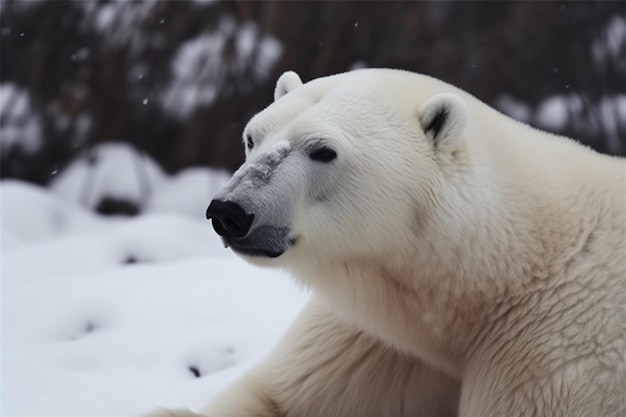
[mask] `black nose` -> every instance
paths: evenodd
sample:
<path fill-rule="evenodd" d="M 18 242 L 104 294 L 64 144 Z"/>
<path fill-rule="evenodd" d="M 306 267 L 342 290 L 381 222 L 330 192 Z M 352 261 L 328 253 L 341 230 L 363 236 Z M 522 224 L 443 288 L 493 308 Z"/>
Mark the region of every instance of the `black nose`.
<path fill-rule="evenodd" d="M 229 239 L 233 237 L 237 238 L 241 238 L 246 236 L 250 230 L 254 218 L 254 214 L 247 214 L 241 206 L 233 202 L 217 200 L 213 200 L 207 209 L 206 214 L 207 219 L 212 219 L 212 224 L 214 229 L 217 234 L 225 238 Z"/>

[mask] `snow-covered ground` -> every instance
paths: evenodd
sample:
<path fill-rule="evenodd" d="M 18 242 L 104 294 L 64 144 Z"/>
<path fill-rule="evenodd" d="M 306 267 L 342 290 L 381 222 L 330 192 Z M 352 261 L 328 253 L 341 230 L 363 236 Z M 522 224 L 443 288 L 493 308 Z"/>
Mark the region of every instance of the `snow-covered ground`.
<path fill-rule="evenodd" d="M 222 388 L 253 365 L 273 346 L 306 301 L 308 295 L 280 272 L 251 267 L 224 248 L 201 212 L 194 208 L 209 201 L 199 201 L 197 186 L 206 176 L 196 169 L 161 182 L 141 215 L 133 218 L 103 218 L 57 192 L 16 181 L 0 181 L 1 296 L 2 328 L 1 359 L 1 416 L 136 416 L 159 406 L 199 409 Z"/>

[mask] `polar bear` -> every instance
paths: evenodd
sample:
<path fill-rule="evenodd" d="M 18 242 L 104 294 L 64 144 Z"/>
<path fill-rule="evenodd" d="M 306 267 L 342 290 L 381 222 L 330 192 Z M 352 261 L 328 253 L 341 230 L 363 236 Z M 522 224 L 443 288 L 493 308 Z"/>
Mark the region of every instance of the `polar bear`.
<path fill-rule="evenodd" d="M 435 416 L 486 417 L 540 416 L 549 417 L 626 416 L 626 164 L 623 159 L 601 155 L 569 139 L 542 132 L 504 116 L 462 90 L 427 76 L 397 70 L 365 69 L 303 82 L 291 71 L 278 78 L 274 103 L 252 118 L 243 133 L 247 160 L 209 204 L 207 216 L 225 244 L 252 264 L 285 269 L 315 292 L 312 300 L 270 356 L 215 399 L 202 414 L 217 417 Z M 189 411 L 170 411 L 168 415 L 197 415 Z"/>

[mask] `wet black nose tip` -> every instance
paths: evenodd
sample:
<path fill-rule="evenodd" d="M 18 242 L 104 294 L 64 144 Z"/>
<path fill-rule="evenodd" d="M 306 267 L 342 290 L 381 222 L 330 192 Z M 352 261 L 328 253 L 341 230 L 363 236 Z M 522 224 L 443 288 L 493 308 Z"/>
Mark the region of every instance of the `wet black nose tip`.
<path fill-rule="evenodd" d="M 214 230 L 219 235 L 225 238 L 242 238 L 246 236 L 250 230 L 254 218 L 254 214 L 247 214 L 245 210 L 238 204 L 230 201 L 213 200 L 208 207 L 206 213 L 207 219 L 211 219 Z"/>

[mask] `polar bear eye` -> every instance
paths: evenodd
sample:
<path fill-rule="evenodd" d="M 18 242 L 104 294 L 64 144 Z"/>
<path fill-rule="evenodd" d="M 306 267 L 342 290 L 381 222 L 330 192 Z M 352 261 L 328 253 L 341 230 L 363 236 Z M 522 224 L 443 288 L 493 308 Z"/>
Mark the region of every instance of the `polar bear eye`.
<path fill-rule="evenodd" d="M 322 147 L 315 150 L 308 154 L 311 160 L 327 163 L 333 160 L 338 156 L 336 152 L 330 148 L 326 147 Z"/>
<path fill-rule="evenodd" d="M 246 144 L 248 149 L 252 149 L 254 147 L 254 143 L 251 136 L 249 134 L 246 138 Z"/>

